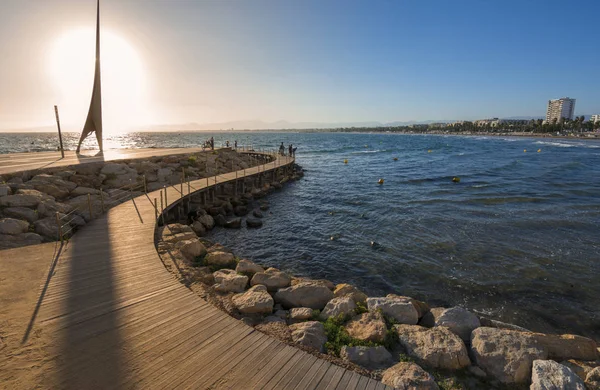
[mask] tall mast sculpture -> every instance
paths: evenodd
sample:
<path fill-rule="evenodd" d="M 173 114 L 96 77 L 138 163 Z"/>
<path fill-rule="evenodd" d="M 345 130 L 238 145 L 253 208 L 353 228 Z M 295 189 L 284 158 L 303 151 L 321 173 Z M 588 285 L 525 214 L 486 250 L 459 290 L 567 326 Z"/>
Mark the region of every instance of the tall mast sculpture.
<path fill-rule="evenodd" d="M 97 0 L 97 14 L 96 37 L 95 71 L 93 88 L 90 106 L 86 121 L 77 148 L 77 154 L 80 150 L 81 144 L 91 133 L 95 132 L 100 152 L 103 152 L 102 133 L 102 112 L 101 89 L 101 77 L 100 54 L 100 23 L 99 4 L 100 0 Z"/>

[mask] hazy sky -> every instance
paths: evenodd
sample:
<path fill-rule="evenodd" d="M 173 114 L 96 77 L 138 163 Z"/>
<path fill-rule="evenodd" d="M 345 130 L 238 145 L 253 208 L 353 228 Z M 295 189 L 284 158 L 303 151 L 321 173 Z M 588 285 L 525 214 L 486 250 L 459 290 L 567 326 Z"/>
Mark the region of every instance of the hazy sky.
<path fill-rule="evenodd" d="M 599 73 L 600 1 L 508 0 L 415 0 L 365 1 L 339 0 L 219 0 L 101 0 L 104 125 L 113 128 L 161 124 L 221 122 L 239 120 L 340 122 L 451 119 L 544 115 L 547 99 L 569 96 L 577 99 L 576 114 L 600 113 Z M 58 103 L 65 130 L 80 130 L 87 114 L 93 78 L 95 0 L 0 0 L 0 130 L 54 125 L 53 105 Z"/>

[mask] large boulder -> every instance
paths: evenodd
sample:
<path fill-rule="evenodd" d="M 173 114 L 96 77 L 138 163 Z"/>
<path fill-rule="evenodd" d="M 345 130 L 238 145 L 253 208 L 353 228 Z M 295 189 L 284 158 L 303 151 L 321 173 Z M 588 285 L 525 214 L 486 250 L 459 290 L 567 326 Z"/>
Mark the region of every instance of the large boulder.
<path fill-rule="evenodd" d="M 204 225 L 198 221 L 194 221 L 190 226 L 195 233 L 199 236 L 203 236 L 206 232 L 206 229 Z"/>
<path fill-rule="evenodd" d="M 235 259 L 233 253 L 223 252 L 211 252 L 206 255 L 204 259 L 205 264 L 208 265 L 216 266 L 224 268 L 231 267 L 235 265 Z"/>
<path fill-rule="evenodd" d="M 345 283 L 343 284 L 339 284 L 335 286 L 334 293 L 334 297 L 338 297 L 347 296 L 351 297 L 356 303 L 361 303 L 365 304 L 367 299 L 367 295 L 354 286 Z"/>
<path fill-rule="evenodd" d="M 255 273 L 251 280 L 251 285 L 255 285 L 260 284 L 265 285 L 269 291 L 276 291 L 281 288 L 289 286 L 291 282 L 290 276 L 282 272 L 275 268 L 269 268 L 263 272 L 259 272 Z"/>
<path fill-rule="evenodd" d="M 587 360 L 589 361 L 598 359 L 597 345 L 594 340 L 585 337 L 569 334 L 559 335 L 536 333 L 530 333 L 548 353 L 548 358 L 556 360 L 563 360 L 572 359 Z"/>
<path fill-rule="evenodd" d="M 477 316 L 463 308 L 459 307 L 455 307 L 444 310 L 435 320 L 435 326 L 443 326 L 448 328 L 455 333 L 465 341 L 470 341 L 471 332 L 475 329 L 481 326 L 480 322 Z"/>
<path fill-rule="evenodd" d="M 63 214 L 68 214 L 73 210 L 73 206 L 63 203 L 57 202 L 53 199 L 45 199 L 40 201 L 40 202 L 37 206 L 37 212 L 40 218 L 45 217 L 51 217 L 55 216 L 56 212 Z"/>
<path fill-rule="evenodd" d="M 34 222 L 35 232 L 40 235 L 52 240 L 56 240 L 60 239 L 59 234 L 59 228 L 56 221 L 56 218 L 48 217 Z"/>
<path fill-rule="evenodd" d="M 30 245 L 34 245 L 42 243 L 42 237 L 36 233 L 29 232 L 16 235 L 10 235 L 0 234 L 0 249 L 7 249 L 20 247 Z"/>
<path fill-rule="evenodd" d="M 374 298 L 367 298 L 367 306 L 369 311 L 381 310 L 383 314 L 393 319 L 400 324 L 410 324 L 412 325 L 417 324 L 419 318 L 418 313 L 413 304 L 409 301 L 393 297 L 378 297 Z"/>
<path fill-rule="evenodd" d="M 16 219 L 25 220 L 31 223 L 35 222 L 39 217 L 38 212 L 29 208 L 23 207 L 10 207 L 3 210 L 4 215 L 8 217 L 14 218 Z"/>
<path fill-rule="evenodd" d="M 77 209 L 79 214 L 81 215 L 88 221 L 101 215 L 102 211 L 102 201 L 100 195 L 81 195 L 76 197 L 68 199 L 63 203 L 74 209 Z M 92 215 L 90 219 L 90 205 L 91 204 Z M 106 198 L 104 201 L 106 202 Z"/>
<path fill-rule="evenodd" d="M 225 270 L 220 270 L 213 273 L 214 278 L 216 283 L 215 290 L 225 293 L 230 292 L 240 293 L 244 291 L 246 286 L 248 282 L 248 277 L 246 276 L 237 274 L 234 270 L 224 269 Z"/>
<path fill-rule="evenodd" d="M 410 325 L 396 325 L 395 328 L 399 342 L 409 356 L 413 357 L 426 366 L 448 370 L 458 370 L 466 367 L 470 365 L 470 361 L 466 347 L 463 341 L 455 334 L 445 327 L 437 327 L 429 329 L 420 326 Z"/>
<path fill-rule="evenodd" d="M 521 332 L 485 327 L 481 327 L 474 330 L 471 337 L 471 351 L 477 365 L 489 374 L 505 384 L 528 382 L 531 377 L 532 364 L 534 360 L 546 360 L 547 352 L 532 335 Z"/>
<path fill-rule="evenodd" d="M 313 313 L 313 309 L 309 308 L 293 308 L 289 310 L 289 317 L 290 321 L 295 322 L 297 322 L 307 320 L 312 318 Z"/>
<path fill-rule="evenodd" d="M 0 184 L 0 197 L 7 196 L 12 194 L 12 188 L 7 184 Z"/>
<path fill-rule="evenodd" d="M 29 223 L 18 219 L 10 218 L 0 218 L 0 234 L 7 235 L 16 235 L 27 232 L 29 227 Z"/>
<path fill-rule="evenodd" d="M 106 176 L 104 183 L 107 187 L 118 188 L 130 185 L 135 185 L 138 177 L 137 171 L 126 164 L 122 163 L 106 163 L 101 169 L 100 173 Z"/>
<path fill-rule="evenodd" d="M 270 294 L 267 291 L 266 287 L 262 285 L 256 285 L 248 290 L 244 293 L 235 295 L 232 299 L 233 303 L 242 314 L 253 314 L 257 313 L 262 314 L 269 314 L 273 311 L 274 301 Z"/>
<path fill-rule="evenodd" d="M 314 349 L 319 352 L 324 352 L 324 345 L 327 341 L 327 338 L 323 324 L 317 321 L 309 321 L 305 322 L 302 322 L 290 325 L 289 327 L 291 331 L 292 338 L 294 342 L 308 347 Z"/>
<path fill-rule="evenodd" d="M 175 243 L 188 240 L 197 239 L 197 235 L 195 233 L 192 228 L 186 225 L 177 223 L 175 224 L 170 224 L 163 227 L 161 233 L 161 241 L 169 243 Z"/>
<path fill-rule="evenodd" d="M 100 190 L 93 188 L 81 186 L 78 187 L 71 191 L 70 195 L 73 196 L 78 196 L 90 194 L 91 195 L 99 195 L 101 194 Z M 104 198 L 108 197 L 108 194 L 103 194 Z"/>
<path fill-rule="evenodd" d="M 259 272 L 265 272 L 264 268 L 247 259 L 241 259 L 238 263 L 236 267 L 236 272 L 248 275 L 253 275 Z"/>
<path fill-rule="evenodd" d="M 215 221 L 212 216 L 208 214 L 205 214 L 200 217 L 199 217 L 197 221 L 199 222 L 208 230 L 212 229 L 215 225 Z"/>
<path fill-rule="evenodd" d="M 414 363 L 408 362 L 401 362 L 389 368 L 383 372 L 382 383 L 399 390 L 440 390 L 433 376 Z"/>
<path fill-rule="evenodd" d="M 390 298 L 394 298 L 403 300 L 412 303 L 416 310 L 417 310 L 418 316 L 420 318 L 421 318 L 430 311 L 430 308 L 428 304 L 424 302 L 415 299 L 411 297 L 404 296 L 400 296 L 395 294 L 388 294 L 387 297 Z"/>
<path fill-rule="evenodd" d="M 241 218 L 232 218 L 234 219 L 227 220 L 225 224 L 224 225 L 225 228 L 233 229 L 237 229 L 241 228 L 241 224 L 242 222 Z"/>
<path fill-rule="evenodd" d="M 192 261 L 198 257 L 204 257 L 207 253 L 205 246 L 196 238 L 188 240 L 179 241 L 176 246 L 188 261 Z"/>
<path fill-rule="evenodd" d="M 259 219 L 255 218 L 247 217 L 246 220 L 246 224 L 248 228 L 257 228 L 262 227 L 263 223 L 263 221 Z"/>
<path fill-rule="evenodd" d="M 275 295 L 275 300 L 281 303 L 285 308 L 302 307 L 307 307 L 322 310 L 333 297 L 333 292 L 323 285 L 308 283 L 301 283 L 296 285 L 279 289 Z M 261 273 L 254 275 L 254 278 Z"/>
<path fill-rule="evenodd" d="M 531 385 L 530 390 L 586 390 L 584 382 L 567 367 L 551 360 L 534 360 L 532 367 Z"/>
<path fill-rule="evenodd" d="M 600 366 L 596 367 L 589 372 L 586 377 L 585 382 L 589 390 L 600 390 Z"/>
<path fill-rule="evenodd" d="M 346 324 L 345 328 L 349 335 L 354 338 L 365 341 L 382 342 L 385 340 L 387 329 L 385 321 L 380 312 L 367 312 L 356 317 Z"/>
<path fill-rule="evenodd" d="M 371 370 L 375 370 L 390 367 L 394 362 L 393 357 L 389 351 L 383 346 L 370 347 L 360 346 L 355 347 L 343 346 L 340 352 L 340 357 L 345 360 Z"/>
<path fill-rule="evenodd" d="M 39 204 L 42 199 L 42 195 L 30 194 L 14 194 L 16 195 L 11 195 L 0 197 L 0 206 L 5 207 L 26 207 L 35 208 Z"/>
<path fill-rule="evenodd" d="M 40 174 L 35 176 L 29 181 L 27 183 L 37 190 L 41 192 L 45 193 L 58 199 L 62 199 L 68 196 L 71 190 L 75 189 L 76 184 L 65 180 L 59 176 L 55 176 L 44 174 Z"/>
<path fill-rule="evenodd" d="M 88 175 L 76 174 L 69 177 L 69 181 L 74 183 L 78 186 L 86 188 L 98 188 L 102 186 L 103 180 L 107 177 L 104 175 Z"/>
<path fill-rule="evenodd" d="M 345 316 L 350 316 L 354 314 L 357 306 L 352 297 L 348 296 L 341 296 L 343 297 L 334 298 L 329 301 L 321 313 L 321 318 L 325 320 L 330 317 Z"/>

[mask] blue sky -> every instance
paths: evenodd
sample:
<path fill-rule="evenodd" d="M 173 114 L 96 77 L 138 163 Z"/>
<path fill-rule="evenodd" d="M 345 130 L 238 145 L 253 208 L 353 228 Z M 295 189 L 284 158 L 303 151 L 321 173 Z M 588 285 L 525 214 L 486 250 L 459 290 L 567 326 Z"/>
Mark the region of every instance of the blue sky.
<path fill-rule="evenodd" d="M 106 73 L 105 115 L 117 122 L 128 119 L 128 124 L 206 123 L 249 120 L 311 122 L 399 121 L 521 116 L 543 116 L 547 99 L 569 96 L 577 99 L 576 114 L 600 114 L 600 89 L 598 85 L 600 22 L 600 1 L 461 1 L 417 1 L 249 0 L 229 1 L 153 0 L 102 0 L 101 5 L 102 27 L 126 43 L 123 49 L 114 49 L 117 59 L 134 58 L 118 65 L 122 75 Z M 91 90 L 91 67 L 74 86 L 70 74 L 93 63 L 93 43 L 69 52 L 57 53 L 53 42 L 77 29 L 94 27 L 95 0 L 3 0 L 0 4 L 0 51 L 7 60 L 0 65 L 0 129 L 52 124 L 47 107 L 57 103 L 66 111 L 65 122 L 76 129 L 83 121 Z M 61 66 L 65 68 L 79 64 L 70 71 L 56 75 L 44 68 L 46 63 L 70 56 L 80 56 Z M 117 92 L 118 88 L 136 91 L 132 95 Z M 138 84 L 126 83 L 142 74 Z"/>

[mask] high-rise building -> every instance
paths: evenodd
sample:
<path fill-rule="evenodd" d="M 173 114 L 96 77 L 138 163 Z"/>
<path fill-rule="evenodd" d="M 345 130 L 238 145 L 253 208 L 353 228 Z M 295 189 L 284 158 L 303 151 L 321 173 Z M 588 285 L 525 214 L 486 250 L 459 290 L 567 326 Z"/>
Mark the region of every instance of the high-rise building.
<path fill-rule="evenodd" d="M 600 114 L 595 114 L 590 117 L 590 121 L 594 123 L 596 122 L 600 122 Z"/>
<path fill-rule="evenodd" d="M 567 97 L 566 98 L 562 98 L 548 101 L 548 104 L 546 118 L 546 122 L 552 122 L 555 118 L 558 122 L 563 119 L 567 119 L 572 120 L 573 118 L 576 99 L 571 99 Z"/>

